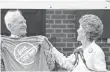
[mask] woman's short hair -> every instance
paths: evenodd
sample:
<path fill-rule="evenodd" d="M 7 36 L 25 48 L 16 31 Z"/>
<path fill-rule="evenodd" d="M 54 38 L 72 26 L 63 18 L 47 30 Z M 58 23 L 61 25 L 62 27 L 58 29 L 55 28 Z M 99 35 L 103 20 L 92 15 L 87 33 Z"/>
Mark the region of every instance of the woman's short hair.
<path fill-rule="evenodd" d="M 91 41 L 96 40 L 98 39 L 96 38 L 98 38 L 102 35 L 103 31 L 103 26 L 102 22 L 98 16 L 91 14 L 87 14 L 83 16 L 79 19 L 79 22 L 84 30 L 85 30 L 87 38 Z"/>

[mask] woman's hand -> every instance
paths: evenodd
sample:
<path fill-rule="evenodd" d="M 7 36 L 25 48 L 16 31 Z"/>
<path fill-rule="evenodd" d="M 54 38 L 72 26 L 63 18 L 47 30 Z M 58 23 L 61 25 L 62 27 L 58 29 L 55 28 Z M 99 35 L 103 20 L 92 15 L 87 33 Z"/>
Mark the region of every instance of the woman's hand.
<path fill-rule="evenodd" d="M 82 48 L 77 48 L 79 49 L 74 49 L 74 54 L 77 53 L 79 53 L 83 51 Z"/>

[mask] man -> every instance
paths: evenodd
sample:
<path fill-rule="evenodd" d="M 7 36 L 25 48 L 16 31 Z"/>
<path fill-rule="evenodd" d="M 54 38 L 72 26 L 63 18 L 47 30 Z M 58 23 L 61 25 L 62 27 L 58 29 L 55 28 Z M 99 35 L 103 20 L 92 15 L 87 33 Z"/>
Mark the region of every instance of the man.
<path fill-rule="evenodd" d="M 9 36 L 2 36 L 1 44 L 1 48 L 2 56 L 6 72 L 7 71 L 48 71 L 53 69 L 55 65 L 54 64 L 54 57 L 49 52 L 49 46 L 45 40 L 45 37 L 43 36 L 35 36 L 27 37 L 24 35 L 28 32 L 26 31 L 27 27 L 26 22 L 25 18 L 24 18 L 19 10 L 9 10 L 6 14 L 4 18 L 7 29 L 10 31 L 11 35 Z M 51 55 L 51 57 L 47 56 L 50 55 Z"/>

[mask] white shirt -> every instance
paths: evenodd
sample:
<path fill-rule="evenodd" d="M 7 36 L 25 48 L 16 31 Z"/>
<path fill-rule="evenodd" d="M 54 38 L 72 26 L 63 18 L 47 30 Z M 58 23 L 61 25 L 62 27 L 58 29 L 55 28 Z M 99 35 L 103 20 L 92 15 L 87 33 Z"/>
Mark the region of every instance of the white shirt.
<path fill-rule="evenodd" d="M 81 55 L 78 55 L 79 59 L 78 65 L 71 71 L 74 72 L 87 72 L 102 71 L 107 71 L 106 68 L 105 57 L 104 53 L 100 47 L 94 42 L 93 42 L 85 49 L 83 54 L 86 61 L 87 66 L 91 69 L 95 71 L 91 71 L 87 69 L 80 56 Z M 52 51 L 54 54 L 56 58 L 56 61 L 63 67 L 69 70 L 70 69 L 74 67 L 73 64 L 75 60 L 75 56 L 74 53 L 67 57 L 67 58 L 55 48 L 53 48 Z M 79 48 L 82 46 L 78 47 Z"/>

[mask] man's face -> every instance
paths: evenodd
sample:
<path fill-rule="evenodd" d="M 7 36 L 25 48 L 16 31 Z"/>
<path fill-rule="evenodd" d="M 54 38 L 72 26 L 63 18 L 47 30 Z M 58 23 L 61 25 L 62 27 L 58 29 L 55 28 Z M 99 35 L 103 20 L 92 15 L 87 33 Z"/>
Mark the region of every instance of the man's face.
<path fill-rule="evenodd" d="M 24 35 L 28 32 L 26 31 L 27 29 L 26 21 L 22 15 L 18 15 L 14 17 L 13 20 L 13 21 L 10 28 L 11 33 L 15 35 L 20 36 Z"/>

